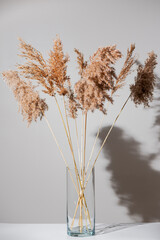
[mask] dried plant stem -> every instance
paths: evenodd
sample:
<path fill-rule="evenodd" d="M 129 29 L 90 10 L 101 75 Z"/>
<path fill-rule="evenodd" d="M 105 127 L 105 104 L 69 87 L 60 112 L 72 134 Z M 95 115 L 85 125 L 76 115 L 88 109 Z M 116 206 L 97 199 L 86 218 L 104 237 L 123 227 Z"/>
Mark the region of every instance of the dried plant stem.
<path fill-rule="evenodd" d="M 88 219 L 91 227 L 92 229 L 92 226 L 89 212 L 86 200 L 84 195 L 84 191 L 85 189 L 82 184 L 81 180 L 79 176 L 79 175 L 78 173 L 78 177 L 80 185 L 81 190 L 80 191 L 78 194 L 79 195 L 79 199 L 78 202 L 79 200 L 82 201 L 83 198 L 84 202 L 87 212 Z M 78 206 L 79 206 L 80 202 L 79 202 Z M 82 211 L 81 209 L 80 211 Z M 80 213 L 81 215 L 81 212 Z"/>
<path fill-rule="evenodd" d="M 65 131 L 67 138 L 71 151 L 71 152 L 73 156 L 73 152 L 72 147 L 70 141 L 70 140 L 66 126 L 62 113 L 58 102 L 56 97 L 54 97 L 59 111 L 62 121 Z"/>
<path fill-rule="evenodd" d="M 80 194 L 79 184 L 81 184 L 80 185 L 81 191 L 83 192 L 83 185 L 82 185 L 80 177 L 78 171 L 77 166 L 74 155 L 73 151 L 69 138 L 65 123 L 63 118 L 62 113 L 60 109 L 60 107 L 56 98 L 55 96 L 56 103 L 60 114 L 60 116 L 61 116 L 64 127 L 67 137 L 68 141 L 71 151 L 73 158 L 73 160 L 75 168 L 76 177 L 78 189 L 78 192 L 77 192 L 79 196 L 80 197 L 79 193 Z M 83 193 L 83 196 L 83 197 L 85 205 L 87 210 L 89 221 L 91 223 L 90 217 L 86 201 Z M 77 182 L 79 181 L 79 183 Z"/>
<path fill-rule="evenodd" d="M 84 190 L 82 175 L 83 177 L 82 173 L 83 174 L 82 172 L 83 166 L 82 167 L 83 162 L 83 136 L 84 128 L 83 130 L 84 126 L 83 127 L 84 123 L 83 125 L 84 119 L 84 114 L 82 111 L 82 118 L 81 133 L 81 179 L 79 175 L 78 174 L 79 180 L 81 191 L 79 197 L 81 197 L 85 200 L 84 201 L 86 207 L 89 220 L 89 221 L 91 225 L 91 222 L 89 213 L 85 197 L 84 196 Z"/>
<path fill-rule="evenodd" d="M 100 130 L 102 126 L 103 121 L 105 117 L 105 116 L 104 114 L 101 120 L 97 134 L 92 148 L 90 156 L 88 162 L 85 173 L 85 177 L 86 177 L 88 169 L 92 159 L 93 154 L 97 140 L 100 132 Z"/>
<path fill-rule="evenodd" d="M 87 220 L 87 215 L 85 207 L 82 201 L 84 212 L 85 216 L 86 228 L 88 231 Z"/>
<path fill-rule="evenodd" d="M 79 176 L 78 171 L 74 155 L 72 146 L 70 140 L 67 130 L 64 120 L 61 110 L 56 97 L 55 96 L 55 100 L 60 114 L 62 121 L 65 131 L 67 137 L 71 152 L 72 155 L 75 168 L 76 177 L 78 189 L 79 192 L 78 174 Z"/>
<path fill-rule="evenodd" d="M 79 201 L 78 199 L 76 210 L 73 218 L 73 224 L 74 222 L 74 221 L 76 214 L 79 204 L 81 196 L 80 195 L 79 190 L 78 190 L 76 185 L 75 183 L 69 167 L 66 159 L 65 158 L 61 148 L 60 147 L 57 139 L 54 133 L 48 120 L 46 116 L 43 114 L 48 127 L 51 133 L 58 148 L 64 161 L 66 166 L 68 170 L 72 181 L 75 187 L 77 193 L 79 197 Z M 86 202 L 84 195 L 84 193 L 82 199 L 84 200 L 87 211 L 89 213 Z M 90 217 L 88 213 L 88 218 L 90 222 Z"/>
<path fill-rule="evenodd" d="M 80 198 L 78 198 L 78 199 L 75 211 L 72 221 L 71 226 L 71 230 L 72 230 L 74 223 L 74 222 L 77 212 L 79 206 L 80 200 Z"/>
<path fill-rule="evenodd" d="M 60 147 L 57 139 L 54 133 L 48 120 L 46 116 L 43 114 L 48 127 L 51 133 L 58 148 L 63 159 L 68 170 L 71 177 L 71 179 L 74 185 L 77 192 L 78 194 L 79 192 L 75 183 L 69 167 L 67 162 L 66 158 L 65 158 L 61 148 Z"/>
<path fill-rule="evenodd" d="M 131 94 L 130 94 L 125 102 L 122 107 L 119 113 L 115 119 L 106 136 L 101 146 L 99 151 L 93 164 L 87 179 L 86 182 L 84 189 L 86 188 L 87 184 L 93 169 L 98 158 L 101 152 L 103 147 L 107 140 L 114 126 L 123 110 L 131 96 Z"/>
<path fill-rule="evenodd" d="M 78 130 L 77 125 L 77 121 L 75 117 L 75 125 L 76 133 L 77 145 L 78 153 L 79 163 L 79 167 L 81 163 L 80 162 L 80 152 L 79 141 Z"/>
<path fill-rule="evenodd" d="M 86 147 L 86 137 L 87 123 L 87 112 L 85 112 L 85 119 L 84 134 L 84 145 L 83 160 L 83 186 L 84 188 L 84 184 L 85 170 L 85 161 Z"/>
<path fill-rule="evenodd" d="M 103 122 L 105 117 L 105 115 L 103 115 L 98 129 L 95 140 L 93 145 L 89 159 L 85 173 L 85 177 L 86 177 L 88 169 L 92 159 L 93 154 L 96 144 L 97 141 L 100 133 L 100 131 L 102 127 Z M 108 110 L 109 105 L 109 101 L 107 104 L 106 110 Z M 112 97 L 112 94 L 111 95 Z"/>
<path fill-rule="evenodd" d="M 82 171 L 83 157 L 83 127 L 84 123 L 83 125 L 84 120 L 84 116 L 82 111 L 82 116 L 81 129 L 81 168 L 80 166 L 81 174 L 81 179 L 82 177 Z"/>
<path fill-rule="evenodd" d="M 82 232 L 83 223 L 82 212 L 82 199 L 80 199 L 80 218 L 79 216 L 80 220 L 79 222 L 80 224 L 80 232 Z"/>
<path fill-rule="evenodd" d="M 131 93 L 123 105 L 119 113 L 114 121 L 107 134 L 102 144 L 95 160 L 93 164 L 87 179 L 85 185 L 83 189 L 83 193 L 84 191 L 85 190 L 90 177 L 93 169 L 98 158 L 104 145 L 106 142 L 112 130 L 120 115 L 127 103 L 131 96 Z M 80 199 L 80 195 L 78 200 L 79 201 Z M 90 213 L 88 212 L 87 212 L 88 214 Z M 84 200 L 85 202 L 85 199 Z M 87 209 L 88 211 L 88 208 Z M 91 222 L 90 223 L 91 225 Z"/>
<path fill-rule="evenodd" d="M 87 215 L 85 207 L 83 201 L 83 197 L 81 201 L 82 202 L 81 205 L 82 203 L 82 208 L 84 212 L 85 218 L 86 229 L 88 230 L 87 221 Z M 83 224 L 82 225 L 83 227 Z"/>
<path fill-rule="evenodd" d="M 72 221 L 71 225 L 73 228 L 73 226 L 77 212 L 78 208 L 78 206 L 79 208 L 81 197 L 84 202 L 83 206 L 84 208 L 85 216 L 87 217 L 90 224 L 91 229 L 92 228 L 91 219 L 90 221 L 90 216 L 86 201 L 84 196 L 84 194 L 82 198 L 79 194 L 79 196 L 75 210 L 75 211 Z M 80 222 L 80 217 L 79 219 L 79 224 Z"/>
<path fill-rule="evenodd" d="M 78 176 L 79 176 L 79 175 L 75 159 L 72 146 L 70 140 L 67 130 L 64 120 L 62 114 L 60 107 L 56 98 L 55 96 L 56 103 L 61 117 L 65 131 L 68 141 L 72 155 L 74 164 L 75 170 L 76 179 L 78 188 L 78 192 L 77 192 L 79 196 L 80 192 L 79 186 L 80 180 Z M 79 179 L 79 183 L 78 181 Z"/>
<path fill-rule="evenodd" d="M 89 222 L 90 224 L 91 229 L 92 227 L 89 211 L 88 208 L 85 197 L 84 196 L 84 190 L 85 190 L 84 188 L 82 192 L 83 194 L 83 198 L 85 205 L 88 217 Z"/>
<path fill-rule="evenodd" d="M 96 144 L 98 138 L 102 125 L 103 121 L 105 117 L 105 116 L 104 114 L 101 120 L 97 134 L 92 148 L 88 163 L 86 169 L 85 173 L 85 177 L 86 177 L 88 169 L 92 159 L 93 154 Z"/>
<path fill-rule="evenodd" d="M 75 172 L 77 172 L 75 173 L 79 175 L 76 163 L 74 154 L 72 141 L 71 137 L 69 124 L 68 119 L 67 111 L 66 108 L 66 104 L 64 96 L 63 97 L 64 106 L 65 112 L 66 121 L 68 132 L 68 137 L 70 141 L 70 146 L 73 158 L 75 168 Z M 79 185 L 77 181 L 78 188 L 79 190 Z M 76 174 L 76 176 L 77 179 L 77 175 Z M 61 115 L 62 117 L 62 114 Z"/>
<path fill-rule="evenodd" d="M 81 200 L 84 200 L 85 208 L 86 206 L 87 215 L 90 225 L 91 229 L 92 227 L 92 226 L 89 212 L 86 200 L 84 194 L 84 192 L 85 188 L 83 187 L 81 182 L 79 178 L 81 190 L 78 195 L 79 195 L 78 203 L 77 210 Z M 77 211 L 76 209 L 75 211 Z M 74 215 L 76 215 L 75 213 Z M 81 212 L 80 213 L 81 215 Z"/>
<path fill-rule="evenodd" d="M 85 112 L 85 120 L 84 131 L 84 135 L 83 144 L 84 142 L 83 151 L 83 170 L 82 172 L 83 176 L 82 176 L 81 176 L 82 187 L 84 187 L 84 182 L 85 178 L 84 180 L 85 168 L 85 158 L 86 144 L 86 136 L 87 122 L 87 112 Z M 83 226 L 82 217 L 82 199 L 81 197 L 80 206 L 80 220 L 81 218 L 80 224 L 81 222 L 80 233 L 82 230 L 82 224 Z M 83 195 L 83 188 L 82 190 L 82 197 Z M 82 130 L 83 132 L 83 129 Z M 83 177 L 83 179 L 82 178 Z"/>
<path fill-rule="evenodd" d="M 132 56 L 133 52 L 135 48 L 135 45 L 133 44 L 131 44 L 130 49 L 127 50 L 127 54 L 126 59 L 122 68 L 120 72 L 118 78 L 115 74 L 116 81 L 115 86 L 112 90 L 111 92 L 111 96 L 110 97 L 112 98 L 114 93 L 120 88 L 124 85 L 124 81 L 126 78 L 131 72 L 131 67 L 134 65 L 135 61 L 135 57 Z M 94 143 L 91 153 L 88 163 L 88 164 L 85 176 L 87 175 L 87 171 L 92 158 L 96 143 L 101 129 L 104 118 L 104 116 L 103 116 L 101 121 L 100 126 L 97 133 Z M 109 104 L 109 100 L 106 109 L 107 110 L 108 110 Z"/>
<path fill-rule="evenodd" d="M 80 202 L 80 197 L 79 197 L 77 202 L 74 215 L 72 221 L 71 226 L 71 230 L 72 230 L 74 223 L 75 219 L 78 209 Z M 87 225 L 87 216 L 88 218 L 85 207 L 83 203 L 84 202 L 82 202 L 85 215 L 86 221 L 86 228 L 88 228 Z"/>
<path fill-rule="evenodd" d="M 68 117 L 66 109 L 66 104 L 64 96 L 63 95 L 63 99 L 65 112 L 66 121 L 68 132 L 69 137 L 71 146 L 72 146 L 72 150 L 73 150 L 73 146 L 71 138 L 70 130 L 69 126 Z"/>

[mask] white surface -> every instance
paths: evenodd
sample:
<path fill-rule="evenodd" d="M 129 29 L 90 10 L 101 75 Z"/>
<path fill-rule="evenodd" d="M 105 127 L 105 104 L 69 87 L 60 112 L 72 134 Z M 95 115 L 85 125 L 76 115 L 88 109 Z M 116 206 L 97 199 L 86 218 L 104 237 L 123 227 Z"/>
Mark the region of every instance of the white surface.
<path fill-rule="evenodd" d="M 136 51 L 142 64 L 150 50 L 154 50 L 158 55 L 156 73 L 160 77 L 160 0 L 154 0 L 70 0 L 0 0 L 0 72 L 14 68 L 15 63 L 22 63 L 22 59 L 17 56 L 18 50 L 18 44 L 17 37 L 20 37 L 42 52 L 47 60 L 49 51 L 53 46 L 53 40 L 58 33 L 64 43 L 64 52 L 70 55 L 69 69 L 68 73 L 71 77 L 72 82 L 79 80 L 78 71 L 76 61 L 76 55 L 73 50 L 74 46 L 83 52 L 86 60 L 100 47 L 115 44 L 124 54 L 131 43 L 136 43 Z M 22 117 L 18 112 L 18 107 L 12 93 L 0 77 L 0 204 L 0 223 L 61 223 L 65 222 L 65 207 L 66 197 L 65 188 L 66 180 L 64 163 L 44 120 L 39 121 L 28 128 L 26 122 L 22 122 Z M 157 168 L 160 169 L 160 155 L 156 157 L 158 166 L 154 172 L 150 166 L 155 160 L 149 160 L 150 154 L 157 150 L 160 145 L 156 137 L 159 133 L 158 128 L 153 129 L 153 123 L 155 119 L 155 109 L 134 108 L 133 102 L 129 102 L 116 124 L 123 132 L 122 137 L 113 143 L 119 157 L 114 160 L 106 158 L 106 154 L 102 152 L 96 164 L 96 221 L 112 223 L 117 222 L 130 222 L 151 221 L 158 218 L 160 222 L 160 178 Z M 45 95 L 49 108 L 47 115 L 66 158 L 71 162 L 72 158 L 57 107 L 51 97 Z M 102 116 L 98 110 L 88 115 L 86 161 L 89 157 Z M 129 94 L 129 89 L 127 85 L 117 96 L 102 125 L 107 126 L 111 124 Z M 70 128 L 77 161 L 76 137 L 74 121 L 69 120 Z M 99 140 L 94 153 L 93 160 L 95 158 L 100 146 Z M 122 142 L 126 149 L 125 154 L 120 153 Z M 117 63 L 118 73 L 123 64 L 123 60 Z M 79 131 L 81 128 L 81 115 L 77 120 Z M 130 76 L 126 81 L 129 85 L 134 78 Z M 127 173 L 126 181 L 130 187 L 127 188 L 123 180 Z M 127 175 L 130 170 L 133 165 L 132 174 Z M 131 151 L 135 145 L 136 151 Z M 110 170 L 106 169 L 112 163 Z M 63 102 L 59 101 L 62 107 Z M 135 191 L 139 186 L 140 190 Z M 142 152 L 138 150 L 142 147 Z M 121 172 L 116 171 L 120 168 Z M 131 142 L 132 146 L 128 147 Z"/>
<path fill-rule="evenodd" d="M 78 239 L 76 238 L 67 236 L 66 231 L 66 224 L 0 224 L 0 240 L 53 240 Z M 87 239 L 94 239 L 98 240 L 107 239 L 113 240 L 135 239 L 139 240 L 143 239 L 158 240 L 160 239 L 160 223 L 149 223 L 145 224 L 124 224 L 112 226 L 104 225 L 97 225 L 96 231 L 96 235 L 92 237 L 88 237 Z M 87 238 L 82 238 L 85 239 Z"/>

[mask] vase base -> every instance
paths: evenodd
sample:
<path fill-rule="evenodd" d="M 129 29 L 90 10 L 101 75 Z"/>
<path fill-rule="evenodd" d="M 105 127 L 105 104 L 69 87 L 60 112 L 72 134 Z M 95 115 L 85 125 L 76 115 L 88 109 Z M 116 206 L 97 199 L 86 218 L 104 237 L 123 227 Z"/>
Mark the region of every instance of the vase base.
<path fill-rule="evenodd" d="M 67 230 L 67 234 L 70 236 L 77 237 L 84 237 L 91 236 L 95 235 L 95 230 L 93 229 L 91 229 L 84 227 L 80 230 L 80 227 L 74 227 L 73 229 L 72 227 L 72 231 L 69 227 Z"/>

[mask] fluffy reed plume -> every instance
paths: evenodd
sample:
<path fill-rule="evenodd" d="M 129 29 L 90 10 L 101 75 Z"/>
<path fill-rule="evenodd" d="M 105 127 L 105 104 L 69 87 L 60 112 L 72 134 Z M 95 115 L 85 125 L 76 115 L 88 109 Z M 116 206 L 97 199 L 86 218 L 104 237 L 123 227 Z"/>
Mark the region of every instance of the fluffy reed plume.
<path fill-rule="evenodd" d="M 146 59 L 145 64 L 144 66 L 140 65 L 138 68 L 137 73 L 137 75 L 135 79 L 135 83 L 134 84 L 130 86 L 131 94 L 131 98 L 134 102 L 137 105 L 142 104 L 146 107 L 150 106 L 149 105 L 149 102 L 153 100 L 153 93 L 156 79 L 154 74 L 154 70 L 157 63 L 156 61 L 157 57 L 157 55 L 152 51 L 153 52 L 149 53 L 149 57 Z"/>
<path fill-rule="evenodd" d="M 54 83 L 59 94 L 60 95 L 66 95 L 68 91 L 67 90 L 68 83 L 70 83 L 70 79 L 68 75 L 67 77 L 67 62 L 69 61 L 69 57 L 63 53 L 63 46 L 61 41 L 59 37 L 57 37 L 54 41 L 53 51 L 52 49 L 51 52 L 50 50 L 48 63 L 49 67 L 49 79 L 50 79 L 55 82 Z"/>
<path fill-rule="evenodd" d="M 109 90 L 114 87 L 115 70 L 113 66 L 118 59 L 122 57 L 122 55 L 120 51 L 116 49 L 116 46 L 114 45 L 112 46 L 111 46 L 100 48 L 96 51 L 90 59 L 90 63 L 86 69 L 86 70 L 83 77 L 86 79 L 90 78 L 93 81 L 99 86 L 99 85 L 104 88 L 104 89 Z"/>
<path fill-rule="evenodd" d="M 25 58 L 27 60 L 25 64 L 21 65 L 18 65 L 18 68 L 23 76 L 28 79 L 37 80 L 39 84 L 43 86 L 45 88 L 42 92 L 49 94 L 50 96 L 54 96 L 57 91 L 59 95 L 65 95 L 67 92 L 67 84 L 70 80 L 68 76 L 67 75 L 67 63 L 69 60 L 68 56 L 65 56 L 63 52 L 63 48 L 62 43 L 59 37 L 57 37 L 54 42 L 53 50 L 51 50 L 49 54 L 49 58 L 47 62 L 44 59 L 41 53 L 30 45 L 25 43 L 21 38 L 20 41 L 20 49 L 21 53 L 20 56 Z"/>
<path fill-rule="evenodd" d="M 43 57 L 41 53 L 29 44 L 25 43 L 22 39 L 19 39 L 20 43 L 19 44 L 21 54 L 18 55 L 22 57 L 26 60 L 25 64 L 20 65 L 20 64 L 17 66 L 20 71 L 21 75 L 22 75 L 27 79 L 36 80 L 41 85 L 45 88 L 44 92 L 52 96 L 52 94 L 53 96 L 55 91 L 54 86 L 54 82 L 49 77 L 49 72 L 47 64 Z"/>
<path fill-rule="evenodd" d="M 11 89 L 13 92 L 15 97 L 18 102 L 19 108 L 19 112 L 20 110 L 23 117 L 23 119 L 24 119 L 28 121 L 28 126 L 33 120 L 37 122 L 38 116 L 41 120 L 42 119 L 44 112 L 49 109 L 48 108 L 47 103 L 46 105 L 45 100 L 40 98 L 38 92 L 34 91 L 34 87 L 30 84 L 32 83 L 27 83 L 20 78 L 17 71 L 7 71 L 2 73 L 5 81 Z"/>
<path fill-rule="evenodd" d="M 18 69 L 19 69 L 21 74 L 27 79 L 35 80 L 44 87 L 43 92 L 48 94 L 53 97 L 56 93 L 56 92 L 60 95 L 67 96 L 68 100 L 68 111 L 70 116 L 74 118 L 77 116 L 77 110 L 78 104 L 75 98 L 74 93 L 71 89 L 70 79 L 67 75 L 67 62 L 69 61 L 69 57 L 63 53 L 63 46 L 61 41 L 58 36 L 54 41 L 53 50 L 50 51 L 48 61 L 45 61 L 41 53 L 29 44 L 25 43 L 21 38 L 20 40 L 20 49 L 21 53 L 20 56 L 26 58 L 26 63 L 22 65 L 18 65 Z"/>
<path fill-rule="evenodd" d="M 113 89 L 114 88 L 115 74 L 115 69 L 113 68 L 113 64 L 122 56 L 119 50 L 117 50 L 115 45 L 113 46 L 106 47 L 102 48 L 99 48 L 90 59 L 90 62 L 86 67 L 83 72 L 81 80 L 76 83 L 75 86 L 75 91 L 77 95 L 77 98 L 79 102 L 85 111 L 89 110 L 93 111 L 96 109 L 98 109 L 104 113 L 106 113 L 106 110 L 104 106 L 104 103 L 106 99 L 112 103 L 113 101 L 112 97 L 110 96 L 109 91 Z"/>
<path fill-rule="evenodd" d="M 68 92 L 66 96 L 67 96 L 68 100 L 67 108 L 68 114 L 68 116 L 74 119 L 77 117 L 78 113 L 78 109 L 80 109 L 80 105 L 78 103 L 75 95 L 73 89 L 72 91 L 71 85 L 68 89 Z"/>
<path fill-rule="evenodd" d="M 42 54 L 37 50 L 29 44 L 26 44 L 20 37 L 19 40 L 20 41 L 19 45 L 21 53 L 21 54 L 18 55 L 25 58 L 28 60 L 34 61 L 39 63 L 41 66 L 46 67 L 46 63 L 44 59 L 43 58 Z"/>
<path fill-rule="evenodd" d="M 81 107 L 79 103 L 77 101 L 77 97 L 75 95 L 74 91 L 71 86 L 70 82 L 69 81 L 68 91 L 66 95 L 68 99 L 68 106 L 67 111 L 68 109 L 68 114 L 71 118 L 75 119 L 77 117 L 78 109 L 81 109 Z M 83 72 L 87 65 L 87 61 L 84 61 L 84 57 L 82 53 L 77 49 L 75 47 L 74 51 L 76 52 L 77 56 L 77 60 L 79 71 L 80 76 L 82 77 Z"/>
<path fill-rule="evenodd" d="M 75 48 L 74 50 L 77 55 L 77 61 L 79 70 L 79 74 L 82 76 L 84 70 L 87 66 L 87 61 L 84 60 L 84 56 L 79 50 Z"/>
<path fill-rule="evenodd" d="M 127 76 L 131 73 L 131 69 L 132 67 L 135 63 L 135 56 L 133 56 L 133 53 L 135 49 L 135 44 L 131 44 L 130 48 L 127 49 L 127 54 L 126 59 L 122 68 L 116 80 L 116 82 L 113 90 L 113 94 L 120 88 L 124 86 L 124 82 Z"/>
<path fill-rule="evenodd" d="M 96 109 L 98 109 L 104 113 L 106 113 L 106 111 L 104 107 L 104 103 L 107 98 L 109 100 L 107 101 L 113 102 L 112 98 L 110 97 L 108 93 L 107 93 L 101 88 L 97 86 L 95 82 L 89 79 L 87 81 L 84 79 L 75 84 L 75 87 L 76 97 L 78 101 L 81 105 L 84 110 L 87 111 L 91 110 L 92 112 Z"/>

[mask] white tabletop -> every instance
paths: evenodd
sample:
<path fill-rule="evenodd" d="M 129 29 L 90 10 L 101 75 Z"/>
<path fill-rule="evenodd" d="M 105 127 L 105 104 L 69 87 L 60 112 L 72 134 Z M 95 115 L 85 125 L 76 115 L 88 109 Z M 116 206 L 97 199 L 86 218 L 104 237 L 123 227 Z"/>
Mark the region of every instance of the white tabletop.
<path fill-rule="evenodd" d="M 66 224 L 0 224 L 0 240 L 66 240 L 73 240 L 78 238 L 71 237 L 67 236 L 66 231 Z M 145 224 L 124 224 L 114 225 L 98 224 L 96 228 L 96 235 L 91 237 L 85 237 L 80 239 L 88 239 L 104 240 L 102 239 L 111 240 L 126 240 L 124 239 L 130 240 L 134 239 L 141 240 L 141 239 L 160 240 L 160 223 L 147 223 Z"/>

